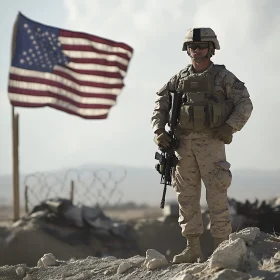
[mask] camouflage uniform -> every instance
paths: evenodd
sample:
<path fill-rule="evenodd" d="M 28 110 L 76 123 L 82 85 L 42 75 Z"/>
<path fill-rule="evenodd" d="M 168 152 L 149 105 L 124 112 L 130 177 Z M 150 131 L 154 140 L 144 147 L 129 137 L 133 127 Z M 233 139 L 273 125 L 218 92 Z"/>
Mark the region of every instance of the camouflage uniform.
<path fill-rule="evenodd" d="M 213 237 L 222 238 L 226 238 L 231 232 L 231 221 L 228 204 L 227 195 L 227 190 L 231 183 L 232 177 L 229 163 L 226 159 L 224 142 L 212 137 L 211 130 L 200 132 L 193 132 L 190 130 L 179 130 L 179 134 L 180 146 L 177 151 L 177 156 L 179 161 L 173 174 L 173 178 L 172 183 L 177 195 L 179 206 L 179 223 L 181 227 L 183 236 L 194 235 L 200 235 L 203 231 L 201 212 L 200 208 L 201 178 L 206 186 L 206 199 L 210 213 L 211 223 L 211 232 Z M 232 127 L 234 132 L 240 131 L 246 123 L 250 116 L 253 108 L 248 91 L 243 82 L 239 81 L 236 76 L 224 67 L 217 74 L 214 79 L 214 92 L 222 93 L 225 97 L 233 103 L 233 110 L 226 122 Z M 178 74 L 174 75 L 162 89 L 158 91 L 152 118 L 151 120 L 153 131 L 164 128 L 168 120 L 170 102 L 168 90 L 178 90 L 182 76 L 188 76 L 194 74 L 192 65 L 188 65 L 185 69 L 181 70 Z M 210 71 L 216 65 L 212 63 L 204 72 Z"/>

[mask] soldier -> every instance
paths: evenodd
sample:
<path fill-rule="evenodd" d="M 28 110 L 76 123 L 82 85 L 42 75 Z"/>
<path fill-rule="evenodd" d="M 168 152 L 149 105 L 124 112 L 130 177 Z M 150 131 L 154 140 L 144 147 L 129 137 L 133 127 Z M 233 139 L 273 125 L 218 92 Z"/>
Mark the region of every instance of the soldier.
<path fill-rule="evenodd" d="M 183 49 L 191 57 L 191 63 L 171 78 L 157 93 L 154 110 L 151 120 L 153 130 L 155 134 L 154 141 L 160 148 L 168 147 L 170 138 L 164 127 L 168 122 L 170 103 L 169 90 L 175 90 L 182 93 L 182 103 L 176 131 L 180 144 L 176 152 L 179 161 L 172 175 L 172 185 L 176 193 L 179 206 L 179 223 L 182 234 L 187 240 L 187 246 L 184 251 L 173 258 L 174 263 L 188 262 L 193 263 L 202 258 L 199 236 L 203 233 L 203 226 L 200 206 L 201 188 L 201 179 L 203 180 L 206 190 L 206 198 L 211 220 L 211 234 L 214 240 L 215 249 L 222 242 L 227 239 L 232 229 L 227 194 L 227 190 L 231 183 L 232 177 L 230 169 L 230 163 L 226 160 L 225 145 L 232 143 L 232 135 L 243 128 L 252 113 L 253 107 L 247 88 L 233 73 L 226 69 L 224 65 L 216 65 L 210 59 L 220 47 L 217 37 L 211 28 L 194 28 L 188 30 L 183 45 Z"/>

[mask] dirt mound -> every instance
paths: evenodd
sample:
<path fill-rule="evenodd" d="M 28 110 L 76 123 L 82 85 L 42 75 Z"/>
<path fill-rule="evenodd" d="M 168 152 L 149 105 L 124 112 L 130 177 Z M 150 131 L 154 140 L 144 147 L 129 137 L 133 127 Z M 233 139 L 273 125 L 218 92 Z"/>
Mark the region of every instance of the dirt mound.
<path fill-rule="evenodd" d="M 55 255 L 58 259 L 66 261 L 83 258 L 89 256 L 101 258 L 108 256 L 114 256 L 118 258 L 129 258 L 136 255 L 145 256 L 147 250 L 151 248 L 166 256 L 167 261 L 171 261 L 174 255 L 179 253 L 186 245 L 186 240 L 181 234 L 181 230 L 178 224 L 178 204 L 170 208 L 168 214 L 159 218 L 138 219 L 124 222 L 120 220 L 107 217 L 100 209 L 87 207 L 77 207 L 65 200 L 56 199 L 44 202 L 36 207 L 26 216 L 9 228 L 0 228 L 0 265 L 14 265 L 20 263 L 24 263 L 29 266 L 35 266 L 39 258 L 47 252 Z M 231 199 L 233 232 L 249 227 L 258 227 L 263 232 L 274 234 L 272 229 L 279 229 L 279 205 L 274 201 L 270 203 L 240 203 Z M 209 257 L 213 251 L 213 241 L 209 229 L 210 223 L 207 209 L 203 214 L 204 231 L 200 238 L 204 257 Z M 168 210 L 168 204 L 165 209 Z"/>
<path fill-rule="evenodd" d="M 229 240 L 222 243 L 205 262 L 192 264 L 173 264 L 167 261 L 166 256 L 153 249 L 146 250 L 146 258 L 138 255 L 129 258 L 121 259 L 111 256 L 103 258 L 91 257 L 73 261 L 61 261 L 57 259 L 51 254 L 45 254 L 38 262 L 36 267 L 28 267 L 25 265 L 5 266 L 0 268 L 0 279 L 6 280 L 17 279 L 27 279 L 25 280 L 39 279 L 43 280 L 48 279 L 54 280 L 59 279 L 79 280 L 90 279 L 102 280 L 131 279 L 135 280 L 139 279 L 186 280 L 232 280 L 237 279 L 244 280 L 251 279 L 257 280 L 264 279 L 268 280 L 280 279 L 280 238 L 266 233 L 261 232 L 258 228 L 247 228 L 239 232 L 231 234 Z"/>
<path fill-rule="evenodd" d="M 54 199 L 45 201 L 41 204 L 35 207 L 30 213 L 14 224 L 9 228 L 2 228 L 0 236 L 0 265 L 24 263 L 30 266 L 36 265 L 37 260 L 46 252 L 53 253 L 58 259 L 65 260 L 80 258 L 84 258 L 90 255 L 100 257 L 108 256 L 109 252 L 117 257 L 129 257 L 138 253 L 135 237 L 133 235 L 134 230 L 132 226 L 126 223 L 111 219 L 105 215 L 101 209 L 94 207 L 77 207 L 67 200 Z"/>

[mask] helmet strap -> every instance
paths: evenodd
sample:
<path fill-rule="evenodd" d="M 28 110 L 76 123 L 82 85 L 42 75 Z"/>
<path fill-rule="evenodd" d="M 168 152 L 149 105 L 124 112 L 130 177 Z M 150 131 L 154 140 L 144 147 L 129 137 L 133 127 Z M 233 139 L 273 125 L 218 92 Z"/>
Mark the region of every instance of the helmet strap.
<path fill-rule="evenodd" d="M 211 47 L 212 42 L 208 42 L 208 52 L 206 56 L 206 58 L 210 59 L 214 54 L 214 51 L 211 49 L 212 45 Z"/>

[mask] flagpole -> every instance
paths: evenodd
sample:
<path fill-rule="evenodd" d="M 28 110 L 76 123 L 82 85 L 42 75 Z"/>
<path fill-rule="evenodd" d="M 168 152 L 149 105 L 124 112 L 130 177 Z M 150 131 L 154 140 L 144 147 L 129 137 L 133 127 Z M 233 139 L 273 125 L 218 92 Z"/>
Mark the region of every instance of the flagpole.
<path fill-rule="evenodd" d="M 15 221 L 19 220 L 20 214 L 20 202 L 19 181 L 19 115 L 15 113 L 14 106 L 12 106 L 12 139 L 13 145 L 12 149 L 13 153 L 13 220 Z"/>

